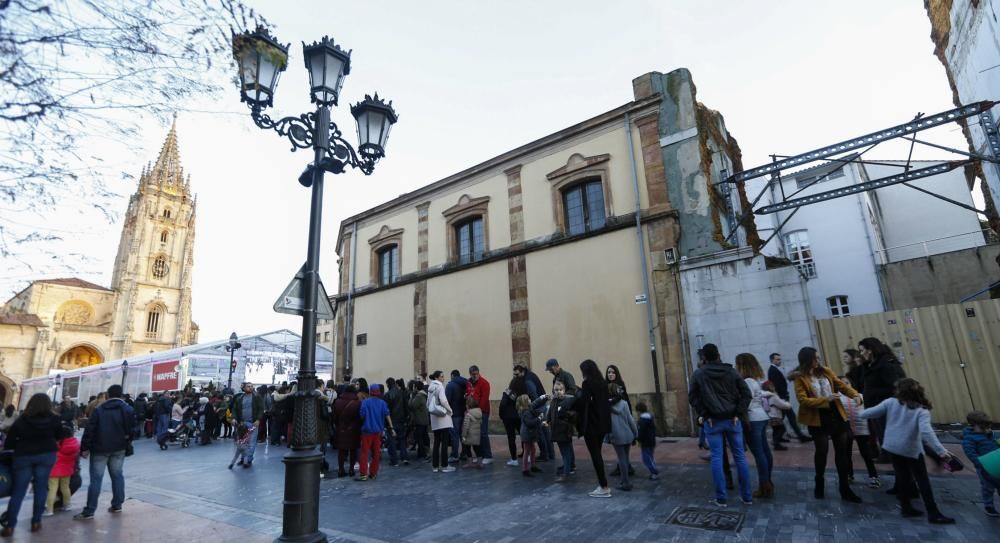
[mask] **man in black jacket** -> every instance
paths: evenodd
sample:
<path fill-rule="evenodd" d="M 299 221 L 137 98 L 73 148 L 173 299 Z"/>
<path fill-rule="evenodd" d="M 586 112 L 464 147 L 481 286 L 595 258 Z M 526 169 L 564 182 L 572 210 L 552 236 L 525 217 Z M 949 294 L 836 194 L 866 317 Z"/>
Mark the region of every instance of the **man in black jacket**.
<path fill-rule="evenodd" d="M 775 389 L 776 394 L 783 400 L 790 401 L 787 378 L 781 368 L 782 362 L 782 355 L 779 353 L 771 353 L 770 360 L 771 365 L 768 370 L 768 379 Z M 811 437 L 805 435 L 798 424 L 793 409 L 782 410 L 784 419 L 788 422 L 798 438 L 803 443 L 811 440 Z M 772 437 L 773 441 L 773 448 L 779 451 L 788 449 L 781 443 L 791 441 L 784 437 L 786 430 L 784 423 L 782 425 L 773 427 Z"/>
<path fill-rule="evenodd" d="M 133 409 L 122 400 L 122 385 L 112 385 L 107 392 L 108 400 L 97 407 L 89 418 L 81 443 L 81 457 L 86 458 L 90 453 L 90 477 L 87 504 L 81 513 L 73 517 L 77 520 L 93 520 L 100 494 L 105 467 L 110 474 L 113 495 L 109 512 L 120 514 L 125 497 L 125 482 L 123 472 L 123 466 L 126 453 L 134 436 L 135 418 Z"/>
<path fill-rule="evenodd" d="M 409 457 L 406 446 L 407 400 L 404 389 L 400 387 L 394 378 L 388 378 L 386 382 L 387 390 L 383 399 L 388 405 L 392 426 L 397 429 L 396 433 L 387 436 L 390 461 L 390 466 L 397 466 L 401 459 L 404 465 L 409 465 Z"/>
<path fill-rule="evenodd" d="M 709 342 L 702 349 L 706 363 L 693 374 L 689 394 L 689 402 L 698 415 L 711 450 L 711 468 L 716 494 L 715 504 L 724 508 L 727 503 L 726 481 L 723 468 L 724 439 L 732 453 L 737 469 L 741 497 L 744 504 L 752 504 L 751 484 L 747 461 L 744 450 L 744 440 L 740 418 L 745 417 L 752 398 L 748 386 L 733 367 L 721 362 L 718 348 Z"/>

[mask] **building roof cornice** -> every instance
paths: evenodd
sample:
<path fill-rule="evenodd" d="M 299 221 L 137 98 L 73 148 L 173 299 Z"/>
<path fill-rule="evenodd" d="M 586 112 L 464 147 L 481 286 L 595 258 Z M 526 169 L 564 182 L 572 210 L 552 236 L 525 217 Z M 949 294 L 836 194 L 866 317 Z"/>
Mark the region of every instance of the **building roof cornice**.
<path fill-rule="evenodd" d="M 607 127 L 627 114 L 635 117 L 655 111 L 663 97 L 658 94 L 630 102 L 601 114 L 513 149 L 476 165 L 407 193 L 343 220 L 339 229 L 336 250 L 339 255 L 343 238 L 350 225 L 407 205 L 415 205 L 430 198 L 433 194 L 447 189 L 492 170 L 502 171 L 515 166 L 513 162 L 531 154 L 586 133 Z"/>

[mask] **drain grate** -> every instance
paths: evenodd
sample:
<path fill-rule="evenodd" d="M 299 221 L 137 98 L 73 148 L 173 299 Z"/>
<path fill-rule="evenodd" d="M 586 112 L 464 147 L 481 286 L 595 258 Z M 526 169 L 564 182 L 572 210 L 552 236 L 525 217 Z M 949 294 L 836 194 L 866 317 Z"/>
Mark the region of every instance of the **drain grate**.
<path fill-rule="evenodd" d="M 715 531 L 739 532 L 744 519 L 744 513 L 722 509 L 695 507 L 679 507 L 672 512 L 665 523 L 684 527 Z"/>

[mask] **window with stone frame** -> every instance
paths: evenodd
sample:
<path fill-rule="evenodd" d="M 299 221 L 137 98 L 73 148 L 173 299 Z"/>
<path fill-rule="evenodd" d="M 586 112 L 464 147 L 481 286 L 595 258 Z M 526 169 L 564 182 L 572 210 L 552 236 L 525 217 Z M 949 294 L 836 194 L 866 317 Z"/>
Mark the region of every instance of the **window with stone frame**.
<path fill-rule="evenodd" d="M 573 235 L 604 228 L 606 220 L 603 195 L 603 187 L 600 180 L 592 180 L 579 183 L 563 189 L 562 194 L 565 219 L 566 233 Z"/>
<path fill-rule="evenodd" d="M 848 303 L 848 296 L 844 295 L 837 295 L 827 298 L 828 303 L 832 317 L 836 318 L 850 316 L 850 311 Z"/>
<path fill-rule="evenodd" d="M 577 153 L 570 156 L 565 165 L 545 175 L 551 184 L 553 211 L 557 230 L 567 235 L 576 235 L 604 228 L 608 217 L 614 216 L 609 185 L 609 170 L 610 154 L 586 156 Z"/>
<path fill-rule="evenodd" d="M 447 241 L 449 262 L 462 264 L 466 264 L 483 260 L 489 249 L 488 207 L 490 199 L 488 196 L 474 198 L 464 193 L 455 205 L 442 212 L 448 228 Z"/>
<path fill-rule="evenodd" d="M 164 255 L 158 255 L 154 260 L 152 268 L 152 274 L 153 278 L 158 279 L 164 279 L 167 275 L 168 271 L 167 260 Z"/>
<path fill-rule="evenodd" d="M 387 286 L 398 281 L 401 274 L 401 262 L 403 229 L 391 229 L 387 226 L 383 226 L 375 236 L 368 240 L 371 247 L 370 280 L 371 284 L 377 286 Z"/>
<path fill-rule="evenodd" d="M 378 282 L 379 286 L 385 286 L 396 282 L 399 278 L 399 246 L 395 244 L 382 247 L 377 253 L 378 271 Z"/>
<path fill-rule="evenodd" d="M 165 243 L 168 241 L 169 237 L 169 233 L 167 230 L 163 230 L 160 235 L 160 241 L 161 243 Z"/>
<path fill-rule="evenodd" d="M 164 316 L 166 312 L 165 308 L 159 304 L 154 304 L 148 308 L 147 313 L 145 335 L 147 339 L 154 339 L 159 337 L 163 324 Z"/>
<path fill-rule="evenodd" d="M 170 209 L 164 209 L 162 214 L 163 218 L 167 218 L 167 219 L 171 218 L 171 216 L 172 214 Z"/>
<path fill-rule="evenodd" d="M 817 275 L 807 231 L 805 229 L 788 233 L 785 237 L 785 243 L 786 255 L 798 268 L 803 275 L 808 278 L 815 278 Z"/>
<path fill-rule="evenodd" d="M 459 263 L 464 264 L 482 260 L 485 250 L 485 239 L 483 218 L 479 216 L 464 221 L 455 226 L 455 240 L 457 244 L 456 251 Z"/>

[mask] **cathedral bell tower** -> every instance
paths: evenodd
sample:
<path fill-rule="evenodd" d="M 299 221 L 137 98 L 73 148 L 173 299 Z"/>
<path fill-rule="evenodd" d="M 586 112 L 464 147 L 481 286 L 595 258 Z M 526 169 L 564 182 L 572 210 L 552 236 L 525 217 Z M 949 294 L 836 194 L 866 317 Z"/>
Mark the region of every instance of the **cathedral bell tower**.
<path fill-rule="evenodd" d="M 190 178 L 185 176 L 180 162 L 175 118 L 155 163 L 142 170 L 136 191 L 130 198 L 123 226 L 112 279 L 112 288 L 117 294 L 112 323 L 111 358 L 120 358 L 192 344 L 198 339 L 192 326 L 191 303 L 191 277 L 193 265 L 196 202 L 190 190 Z"/>

